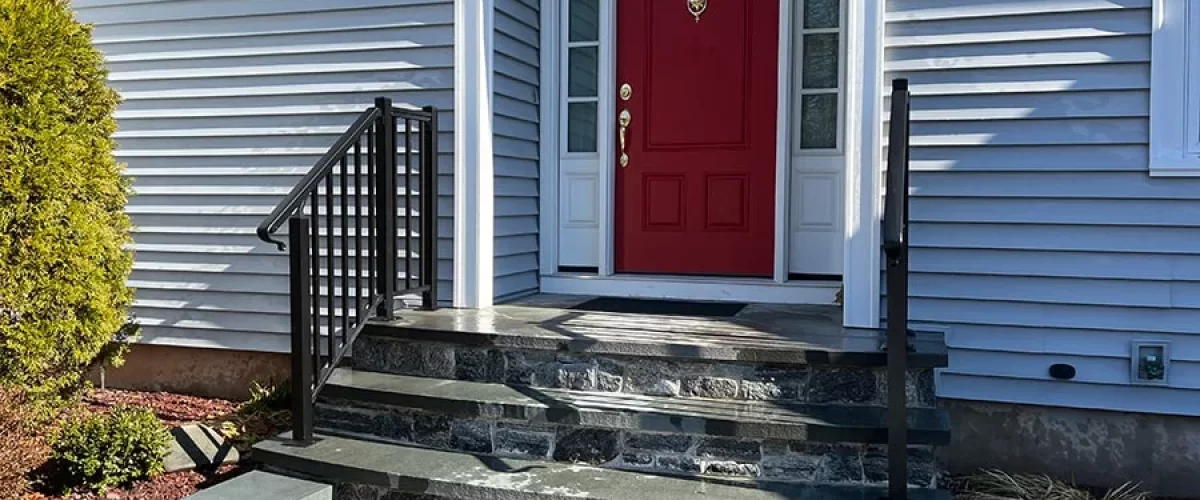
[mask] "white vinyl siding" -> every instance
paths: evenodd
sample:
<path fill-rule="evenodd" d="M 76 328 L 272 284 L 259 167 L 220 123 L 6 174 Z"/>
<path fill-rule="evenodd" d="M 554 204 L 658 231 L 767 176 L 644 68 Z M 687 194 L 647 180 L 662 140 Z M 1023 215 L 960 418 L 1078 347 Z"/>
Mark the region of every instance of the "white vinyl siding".
<path fill-rule="evenodd" d="M 911 317 L 916 324 L 946 329 L 951 365 L 940 372 L 939 394 L 945 397 L 1126 411 L 1198 415 L 1200 410 L 1200 220 L 1200 179 L 1151 177 L 1149 173 L 1152 0 L 1043 0 L 973 1 L 888 0 L 885 83 L 899 76 L 910 78 L 912 93 Z M 1130 349 L 1132 340 L 1171 341 L 1171 382 L 1165 387 L 1139 387 L 1130 382 Z M 1073 381 L 1058 381 L 1048 375 L 1050 364 L 1071 363 L 1079 372 Z"/>
<path fill-rule="evenodd" d="M 539 72 L 540 14 L 537 0 L 496 0 L 494 20 L 494 108 L 495 228 L 494 295 L 498 302 L 538 291 L 539 211 L 538 183 L 540 174 L 539 147 Z"/>
<path fill-rule="evenodd" d="M 135 269 L 129 283 L 137 290 L 133 311 L 143 328 L 145 343 L 273 351 L 288 351 L 288 257 L 256 237 L 254 229 L 375 96 L 391 96 L 397 106 L 438 106 L 441 110 L 439 202 L 441 299 L 451 298 L 452 214 L 453 1 L 447 0 L 350 0 L 335 2 L 308 0 L 75 0 L 79 19 L 94 24 L 94 41 L 108 59 L 111 83 L 125 99 L 118 111 L 117 158 L 127 164 L 135 193 L 127 206 L 135 224 Z"/>

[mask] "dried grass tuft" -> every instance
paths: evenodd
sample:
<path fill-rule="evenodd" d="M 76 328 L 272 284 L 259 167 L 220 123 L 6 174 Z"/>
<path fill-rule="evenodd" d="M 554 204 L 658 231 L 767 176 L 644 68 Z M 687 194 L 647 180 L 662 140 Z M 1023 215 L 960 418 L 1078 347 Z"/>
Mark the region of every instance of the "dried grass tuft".
<path fill-rule="evenodd" d="M 980 474 L 958 479 L 956 487 L 956 500 L 1094 500 L 1093 495 L 1086 490 L 1046 475 L 1013 475 L 997 470 L 984 470 Z M 1151 500 L 1150 494 L 1139 490 L 1140 485 L 1128 482 L 1107 492 L 1100 500 Z"/>

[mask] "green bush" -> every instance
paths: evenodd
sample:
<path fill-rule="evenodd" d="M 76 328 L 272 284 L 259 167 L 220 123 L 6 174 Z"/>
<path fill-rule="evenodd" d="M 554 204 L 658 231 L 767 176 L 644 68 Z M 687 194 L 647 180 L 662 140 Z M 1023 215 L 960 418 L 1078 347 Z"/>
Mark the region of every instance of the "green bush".
<path fill-rule="evenodd" d="M 53 439 L 51 460 L 65 487 L 102 491 L 114 486 L 123 485 L 137 479 L 146 478 L 163 471 L 163 463 L 171 438 L 168 430 L 149 409 L 118 406 L 107 414 L 93 414 L 68 422 Z"/>
<path fill-rule="evenodd" d="M 35 396 L 54 395 L 76 387 L 84 371 L 123 326 L 133 294 L 126 286 L 133 256 L 128 250 L 130 221 L 124 211 L 128 190 L 122 166 L 114 160 L 112 134 L 116 128 L 113 112 L 120 99 L 107 85 L 102 55 L 91 44 L 91 28 L 76 21 L 66 0 L 0 0 L 0 383 L 23 385 Z"/>

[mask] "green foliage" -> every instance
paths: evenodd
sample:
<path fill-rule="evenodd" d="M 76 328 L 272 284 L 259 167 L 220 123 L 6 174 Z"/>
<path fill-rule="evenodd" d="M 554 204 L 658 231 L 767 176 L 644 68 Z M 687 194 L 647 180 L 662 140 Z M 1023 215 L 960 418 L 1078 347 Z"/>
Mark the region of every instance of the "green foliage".
<path fill-rule="evenodd" d="M 127 484 L 133 480 L 150 477 L 163 471 L 163 463 L 171 438 L 168 430 L 150 409 L 118 406 L 107 414 L 91 414 L 68 422 L 52 440 L 52 462 L 66 487 L 103 491 L 111 487 Z"/>
<path fill-rule="evenodd" d="M 264 385 L 256 381 L 251 389 L 251 398 L 239 408 L 238 412 L 244 414 L 255 414 L 263 412 L 286 410 L 290 408 L 291 395 L 289 382 L 285 381 L 280 383 L 269 383 Z"/>
<path fill-rule="evenodd" d="M 122 176 L 123 167 L 113 157 L 115 123 L 112 114 L 120 98 L 107 86 L 102 54 L 91 46 L 91 28 L 76 21 L 66 0 L 0 0 L 0 287 L 0 383 L 26 387 L 34 397 L 59 395 L 79 386 L 83 370 L 93 363 L 124 325 L 132 294 L 125 284 L 133 258 L 128 250 L 130 221 L 124 211 L 129 186 Z"/>
<path fill-rule="evenodd" d="M 291 416 L 290 407 L 291 399 L 290 384 L 287 380 L 286 382 L 262 384 L 256 381 L 251 389 L 251 398 L 240 406 L 228 420 L 217 422 L 218 430 L 240 448 L 247 448 L 267 436 L 278 432 L 287 426 Z"/>

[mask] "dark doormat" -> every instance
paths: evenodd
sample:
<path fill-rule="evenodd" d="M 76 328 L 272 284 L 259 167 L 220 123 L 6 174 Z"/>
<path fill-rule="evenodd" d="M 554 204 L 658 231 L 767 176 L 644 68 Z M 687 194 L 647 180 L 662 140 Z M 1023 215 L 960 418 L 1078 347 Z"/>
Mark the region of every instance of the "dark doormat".
<path fill-rule="evenodd" d="M 725 317 L 733 317 L 748 305 L 744 303 L 718 302 L 705 302 L 670 300 L 615 298 L 603 297 L 589 300 L 571 308 L 575 310 L 617 313 L 625 313 L 659 315 Z"/>

